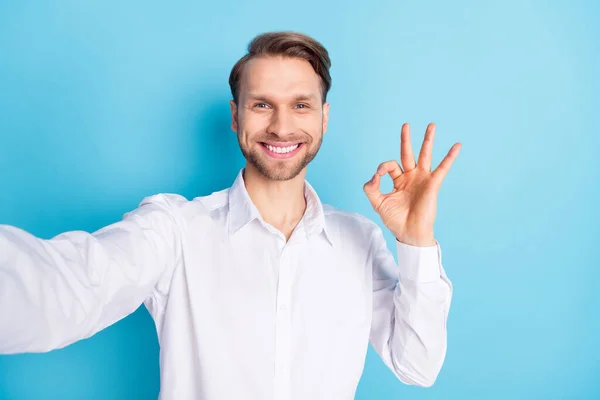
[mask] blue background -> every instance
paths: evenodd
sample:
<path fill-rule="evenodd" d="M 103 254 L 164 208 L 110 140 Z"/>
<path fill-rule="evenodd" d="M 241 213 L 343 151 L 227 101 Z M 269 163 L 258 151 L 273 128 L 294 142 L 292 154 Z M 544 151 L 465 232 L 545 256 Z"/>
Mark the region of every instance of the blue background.
<path fill-rule="evenodd" d="M 418 151 L 427 122 L 438 123 L 433 163 L 438 164 L 455 141 L 464 145 L 441 190 L 435 233 L 443 248 L 443 263 L 456 288 L 448 322 L 449 344 L 446 361 L 436 384 L 428 390 L 400 384 L 371 349 L 356 399 L 600 399 L 600 297 L 598 293 L 600 250 L 600 179 L 598 115 L 600 107 L 600 3 L 591 1 L 365 1 L 358 3 L 308 0 L 303 2 L 183 1 L 0 1 L 0 223 L 19 226 L 45 239 L 74 228 L 92 231 L 117 220 L 149 194 L 174 191 L 190 198 L 229 187 L 244 162 L 230 127 L 228 73 L 254 35 L 269 30 L 298 30 L 314 36 L 327 47 L 333 60 L 330 129 L 308 175 L 323 201 L 377 219 L 361 189 L 381 161 L 399 157 L 399 133 L 402 122 L 412 123 L 413 147 Z M 155 399 L 159 389 L 158 348 L 153 322 L 144 308 L 89 339 L 51 353 L 0 356 L 0 399 Z"/>

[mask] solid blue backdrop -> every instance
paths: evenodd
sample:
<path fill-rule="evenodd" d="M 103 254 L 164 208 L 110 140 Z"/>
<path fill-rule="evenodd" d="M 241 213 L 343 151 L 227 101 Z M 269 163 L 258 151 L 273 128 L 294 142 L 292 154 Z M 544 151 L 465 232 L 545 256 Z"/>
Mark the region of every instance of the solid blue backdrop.
<path fill-rule="evenodd" d="M 324 202 L 366 215 L 381 224 L 361 190 L 380 162 L 399 157 L 399 128 L 406 120 L 412 124 L 413 148 L 418 151 L 427 122 L 438 123 L 433 163 L 437 166 L 452 144 L 460 140 L 464 147 L 441 189 L 435 233 L 443 249 L 443 263 L 456 288 L 448 322 L 449 344 L 446 361 L 436 384 L 430 390 L 401 385 L 370 349 L 356 399 L 600 399 L 600 326 L 599 267 L 600 141 L 596 121 L 600 104 L 599 3 L 593 1 L 549 2 L 516 0 L 499 2 L 392 1 L 342 2 L 309 0 L 304 2 L 182 1 L 0 1 L 0 223 L 15 225 L 45 239 L 75 228 L 92 231 L 117 220 L 149 194 L 177 192 L 191 198 L 229 187 L 244 162 L 230 127 L 228 73 L 254 34 L 274 30 L 297 30 L 312 35 L 329 49 L 332 61 L 331 121 L 321 152 L 307 174 Z M 159 391 L 158 347 L 153 322 L 144 308 L 88 340 L 51 353 L 0 356 L 0 399 L 155 399 Z"/>

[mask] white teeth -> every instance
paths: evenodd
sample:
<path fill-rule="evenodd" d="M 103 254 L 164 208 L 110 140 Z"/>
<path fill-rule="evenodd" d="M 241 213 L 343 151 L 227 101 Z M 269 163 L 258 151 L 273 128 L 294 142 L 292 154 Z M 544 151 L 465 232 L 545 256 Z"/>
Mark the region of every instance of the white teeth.
<path fill-rule="evenodd" d="M 267 144 L 266 147 L 271 151 L 279 154 L 283 154 L 288 153 L 296 149 L 299 145 L 299 144 L 294 145 L 292 146 L 282 147 L 278 147 L 272 146 Z"/>

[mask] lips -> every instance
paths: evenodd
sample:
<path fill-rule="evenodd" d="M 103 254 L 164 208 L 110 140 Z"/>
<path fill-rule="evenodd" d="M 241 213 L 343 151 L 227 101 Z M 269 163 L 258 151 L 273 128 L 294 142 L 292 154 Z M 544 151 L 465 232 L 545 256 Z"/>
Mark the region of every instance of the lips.
<path fill-rule="evenodd" d="M 286 159 L 291 158 L 300 151 L 300 149 L 305 145 L 302 143 L 266 143 L 262 142 L 261 146 L 268 155 L 273 158 L 280 159 Z"/>

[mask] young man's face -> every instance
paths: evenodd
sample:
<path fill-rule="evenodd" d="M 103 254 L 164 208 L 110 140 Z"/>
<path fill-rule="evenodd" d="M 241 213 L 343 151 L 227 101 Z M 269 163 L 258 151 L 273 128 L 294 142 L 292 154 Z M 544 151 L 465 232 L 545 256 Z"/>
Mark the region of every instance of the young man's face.
<path fill-rule="evenodd" d="M 262 57 L 250 60 L 246 65 L 241 80 L 238 106 L 231 100 L 232 128 L 237 133 L 239 145 L 246 160 L 264 176 L 273 180 L 288 180 L 297 176 L 317 154 L 327 127 L 329 104 L 322 102 L 320 78 L 306 60 L 294 58 L 270 57 Z"/>

